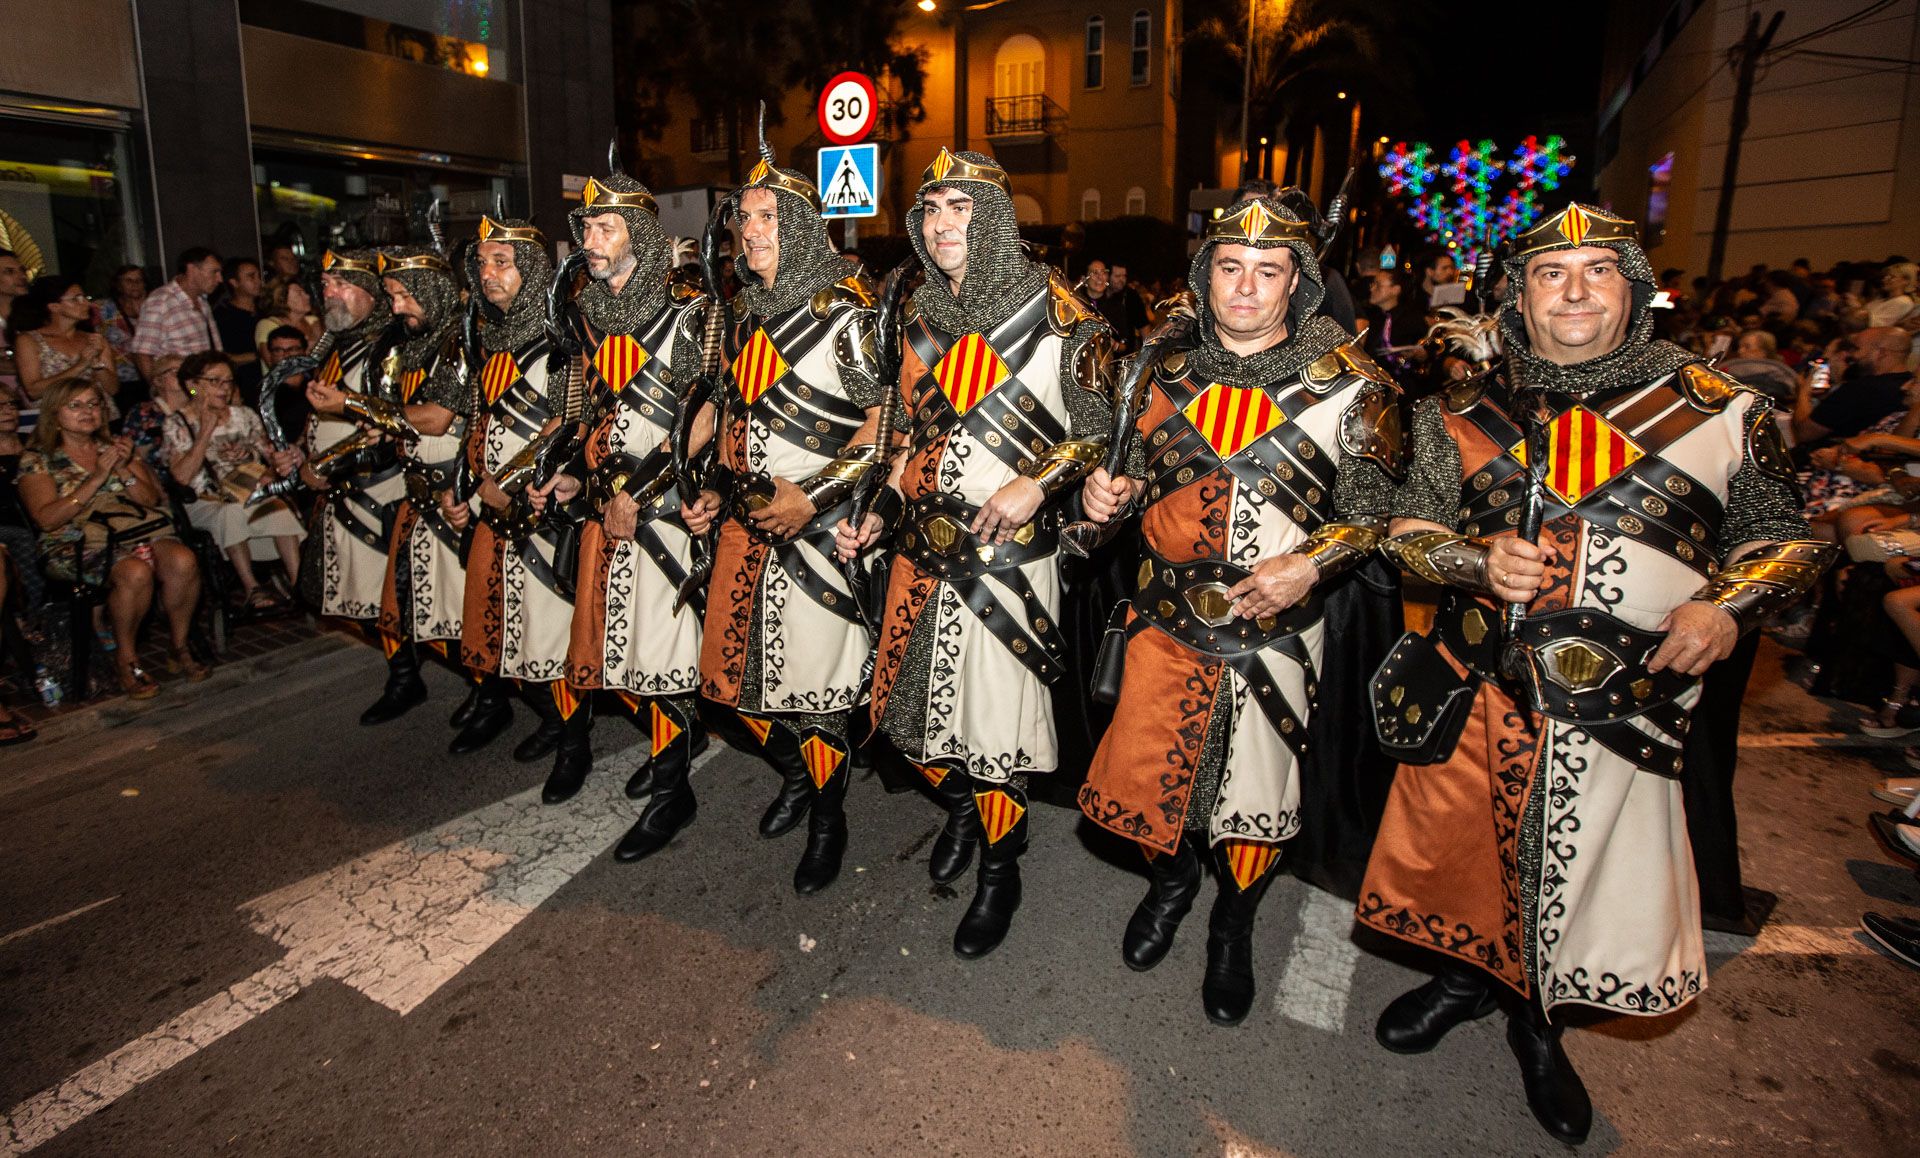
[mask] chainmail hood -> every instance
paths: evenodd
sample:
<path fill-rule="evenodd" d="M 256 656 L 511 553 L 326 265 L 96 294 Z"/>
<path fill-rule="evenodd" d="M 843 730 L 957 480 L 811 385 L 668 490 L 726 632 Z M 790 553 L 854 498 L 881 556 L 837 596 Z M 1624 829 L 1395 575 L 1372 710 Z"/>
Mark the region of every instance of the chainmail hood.
<path fill-rule="evenodd" d="M 544 245 L 531 241 L 512 240 L 511 244 L 522 285 L 505 312 L 493 306 L 480 292 L 480 261 L 477 243 L 468 247 L 465 262 L 465 274 L 482 316 L 481 341 L 486 350 L 495 352 L 519 349 L 532 340 L 545 327 L 546 295 L 554 273 L 551 260 Z M 501 219 L 495 224 L 509 228 L 532 228 L 531 222 L 517 219 Z"/>
<path fill-rule="evenodd" d="M 637 264 L 617 296 L 604 281 L 591 279 L 577 297 L 582 311 L 592 326 L 605 333 L 632 334 L 653 318 L 666 304 L 667 279 L 674 267 L 672 242 L 661 230 L 656 216 L 637 206 L 622 205 L 582 206 L 569 212 L 569 225 L 576 246 L 582 242 L 584 219 L 606 213 L 616 213 L 624 219 L 629 231 L 630 250 Z M 615 173 L 597 183 L 615 193 L 651 193 L 642 183 L 623 173 Z"/>
<path fill-rule="evenodd" d="M 1318 308 L 1325 295 L 1323 278 L 1308 231 L 1294 228 L 1305 224 L 1299 216 L 1275 199 L 1258 199 L 1256 210 L 1234 206 L 1233 222 L 1222 232 L 1212 225 L 1190 264 L 1188 281 L 1197 305 L 1196 346 L 1190 356 L 1197 369 L 1211 381 L 1237 387 L 1264 385 L 1290 377 L 1326 353 L 1351 339 L 1352 335 Z M 1219 339 L 1209 299 L 1211 267 L 1214 253 L 1223 244 L 1248 245 L 1258 249 L 1291 248 L 1299 270 L 1299 280 L 1288 302 L 1288 336 L 1277 344 L 1246 357 L 1228 351 Z M 1276 221 L 1273 225 L 1260 221 L 1261 210 Z"/>
<path fill-rule="evenodd" d="M 740 190 L 742 194 L 754 188 L 770 189 L 777 203 L 778 264 L 774 285 L 768 286 L 747 267 L 743 246 L 734 261 L 741 289 L 738 297 L 747 310 L 764 318 L 782 314 L 807 301 L 820 290 L 845 279 L 852 270 L 830 243 L 824 218 L 803 198 L 779 186 L 750 182 Z M 789 179 L 806 180 L 796 170 L 776 170 Z"/>
<path fill-rule="evenodd" d="M 1574 203 L 1518 240 L 1522 241 L 1540 234 L 1561 240 L 1519 252 L 1503 261 L 1508 284 L 1498 315 L 1512 385 L 1518 389 L 1539 388 L 1577 396 L 1648 381 L 1672 371 L 1698 357 L 1675 344 L 1652 339 L 1654 325 L 1651 304 L 1657 289 L 1657 279 L 1639 243 L 1619 229 L 1621 236 L 1583 237 L 1584 246 L 1609 248 L 1618 255 L 1620 271 L 1631 281 L 1632 311 L 1624 342 L 1610 352 L 1574 365 L 1555 364 L 1532 353 L 1519 303 L 1527 266 L 1541 254 L 1579 248 L 1577 241 L 1566 239 L 1565 219 L 1581 215 L 1608 223 L 1628 224 L 1595 207 Z"/>
<path fill-rule="evenodd" d="M 385 276 L 399 281 L 423 307 L 426 326 L 417 334 L 409 328 L 402 337 L 398 349 L 402 372 L 422 368 L 440 348 L 452 331 L 459 325 L 462 303 L 459 289 L 450 275 L 437 269 L 390 270 Z M 439 254 L 437 250 L 424 247 L 398 247 L 382 250 L 389 261 Z"/>
<path fill-rule="evenodd" d="M 927 180 L 917 193 L 915 203 L 905 216 L 909 241 L 929 275 L 913 296 L 914 305 L 938 327 L 951 333 L 985 332 L 1005 321 L 1021 304 L 1046 287 L 1048 267 L 1027 259 L 1021 249 L 1016 216 L 1010 194 L 997 182 L 965 176 L 957 169 L 946 178 Z M 930 190 L 945 187 L 960 188 L 973 197 L 973 208 L 966 233 L 967 271 L 957 295 L 930 258 L 922 232 L 924 213 L 919 200 Z M 965 151 L 952 154 L 957 160 L 998 168 L 998 163 L 983 153 Z"/>

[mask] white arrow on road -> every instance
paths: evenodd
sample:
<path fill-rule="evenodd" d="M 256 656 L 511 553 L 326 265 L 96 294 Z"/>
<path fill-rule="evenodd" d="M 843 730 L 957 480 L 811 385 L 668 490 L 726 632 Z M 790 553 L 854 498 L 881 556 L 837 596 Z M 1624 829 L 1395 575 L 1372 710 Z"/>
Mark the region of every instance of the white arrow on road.
<path fill-rule="evenodd" d="M 284 957 L 11 1109 L 0 1137 L 10 1154 L 30 1151 L 323 978 L 341 981 L 404 1017 L 481 955 L 591 862 L 632 822 L 633 810 L 613 776 L 602 774 L 565 806 L 543 806 L 537 787 L 240 905 L 252 927 L 288 949 Z M 642 748 L 601 758 L 602 767 L 620 767 Z M 717 744 L 694 767 L 698 768 L 724 749 Z"/>

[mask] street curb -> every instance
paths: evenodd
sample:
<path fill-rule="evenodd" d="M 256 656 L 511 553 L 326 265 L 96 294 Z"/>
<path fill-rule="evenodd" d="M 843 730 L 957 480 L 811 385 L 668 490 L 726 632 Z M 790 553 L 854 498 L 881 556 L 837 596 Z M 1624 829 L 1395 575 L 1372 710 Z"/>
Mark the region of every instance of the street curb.
<path fill-rule="evenodd" d="M 196 685 L 184 680 L 171 680 L 164 684 L 160 695 L 146 701 L 134 701 L 121 694 L 38 723 L 34 748 L 51 745 L 150 720 L 158 715 L 192 706 L 208 695 L 233 690 L 257 679 L 363 644 L 350 635 L 329 632 L 265 654 L 214 666 L 208 679 Z"/>

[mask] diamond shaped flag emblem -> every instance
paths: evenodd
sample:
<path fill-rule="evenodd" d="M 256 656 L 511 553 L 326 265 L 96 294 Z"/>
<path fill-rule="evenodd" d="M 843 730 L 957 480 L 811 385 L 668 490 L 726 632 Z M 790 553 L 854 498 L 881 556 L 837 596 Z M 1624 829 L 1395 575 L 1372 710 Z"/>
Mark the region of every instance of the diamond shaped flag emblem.
<path fill-rule="evenodd" d="M 1575 504 L 1643 456 L 1644 452 L 1601 417 L 1584 407 L 1576 406 L 1556 417 L 1548 427 L 1548 459 L 1545 483 L 1569 505 Z M 1510 452 L 1523 466 L 1527 465 L 1526 448 L 1523 440 L 1510 448 Z"/>
<path fill-rule="evenodd" d="M 625 387 L 642 369 L 649 359 L 647 351 L 631 335 L 610 335 L 594 353 L 593 363 L 600 376 L 610 390 L 617 391 Z"/>
<path fill-rule="evenodd" d="M 1591 220 L 1577 205 L 1570 205 L 1564 215 L 1562 226 L 1562 233 L 1572 245 L 1579 246 L 1591 230 Z"/>
<path fill-rule="evenodd" d="M 789 368 L 765 330 L 761 328 L 756 330 L 732 363 L 732 373 L 744 401 L 749 405 L 754 404 Z"/>
<path fill-rule="evenodd" d="M 1231 875 L 1241 891 L 1248 889 L 1270 870 L 1279 856 L 1279 846 L 1271 843 L 1234 838 L 1224 841 L 1226 861 Z"/>
<path fill-rule="evenodd" d="M 817 735 L 806 738 L 799 748 L 811 780 L 818 791 L 823 789 L 846 758 L 845 752 Z"/>
<path fill-rule="evenodd" d="M 981 333 L 966 334 L 942 357 L 934 369 L 936 382 L 957 413 L 963 415 L 1010 376 L 1010 370 Z"/>
<path fill-rule="evenodd" d="M 1183 414 L 1222 458 L 1229 458 L 1285 421 L 1285 416 L 1265 392 L 1257 388 L 1233 388 L 1215 383 L 1194 398 L 1183 410 Z"/>
<path fill-rule="evenodd" d="M 996 844 L 1014 828 L 1026 811 L 1026 807 L 1006 791 L 996 789 L 985 792 L 975 792 L 975 799 L 983 832 L 989 844 Z"/>

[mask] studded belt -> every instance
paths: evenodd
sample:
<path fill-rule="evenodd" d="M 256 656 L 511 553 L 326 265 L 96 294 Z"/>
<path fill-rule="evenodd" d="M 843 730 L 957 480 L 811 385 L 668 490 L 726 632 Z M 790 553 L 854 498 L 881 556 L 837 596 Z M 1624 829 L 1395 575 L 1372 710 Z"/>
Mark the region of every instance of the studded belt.
<path fill-rule="evenodd" d="M 1570 608 L 1524 619 L 1518 638 L 1528 659 L 1528 675 L 1522 690 L 1529 707 L 1550 719 L 1581 727 L 1603 745 L 1644 770 L 1672 778 L 1681 772 L 1681 741 L 1688 730 L 1690 711 L 1676 702 L 1698 680 L 1669 668 L 1656 674 L 1647 671 L 1647 661 L 1665 638 L 1661 633 L 1642 630 L 1595 608 Z M 1450 652 L 1479 677 L 1501 683 L 1498 616 L 1478 600 L 1449 591 L 1436 614 L 1436 628 Z M 1638 717 L 1673 739 L 1671 743 L 1627 722 Z"/>

